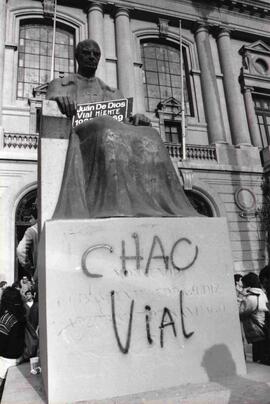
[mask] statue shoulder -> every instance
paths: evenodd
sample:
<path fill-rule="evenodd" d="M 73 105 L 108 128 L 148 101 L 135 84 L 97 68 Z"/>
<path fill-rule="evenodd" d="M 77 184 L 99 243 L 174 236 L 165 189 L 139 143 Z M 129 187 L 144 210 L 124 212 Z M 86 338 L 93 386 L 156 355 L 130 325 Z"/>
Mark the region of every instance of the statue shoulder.
<path fill-rule="evenodd" d="M 69 87 L 76 85 L 76 75 L 75 73 L 64 77 L 55 79 L 50 82 L 49 81 L 46 97 L 47 99 L 51 99 L 56 96 L 58 96 L 65 95 L 66 89 Z"/>
<path fill-rule="evenodd" d="M 97 76 L 97 81 L 98 81 L 100 86 L 104 93 L 107 93 L 112 94 L 113 97 L 121 98 L 125 98 L 121 92 L 121 91 L 116 88 L 112 87 L 108 85 L 99 78 Z"/>

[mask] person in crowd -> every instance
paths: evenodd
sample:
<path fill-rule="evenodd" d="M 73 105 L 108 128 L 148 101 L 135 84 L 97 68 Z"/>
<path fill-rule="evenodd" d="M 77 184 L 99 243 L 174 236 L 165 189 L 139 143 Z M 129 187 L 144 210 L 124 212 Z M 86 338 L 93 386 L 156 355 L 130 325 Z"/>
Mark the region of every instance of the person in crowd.
<path fill-rule="evenodd" d="M 39 317 L 38 298 L 38 290 L 35 286 L 34 292 L 33 290 L 34 294 L 33 303 L 30 308 L 28 318 L 29 321 L 37 333 L 38 333 L 39 323 Z"/>
<path fill-rule="evenodd" d="M 19 291 L 21 291 L 21 284 L 19 280 L 16 281 L 15 280 L 11 286 Z"/>
<path fill-rule="evenodd" d="M 242 277 L 244 277 L 240 274 L 234 274 L 234 278 L 236 294 L 238 306 L 240 305 L 243 299 L 243 297 L 245 294 L 243 287 L 242 281 Z M 245 335 L 242 322 L 240 324 L 241 328 L 241 332 L 243 347 L 244 355 L 246 359 L 246 354 L 245 350 L 246 342 Z"/>
<path fill-rule="evenodd" d="M 11 287 L 7 287 L 3 292 L 0 311 L 0 373 L 1 395 L 8 368 L 16 365 L 20 362 L 24 349 L 25 316 L 25 310 L 22 297 L 19 291 Z"/>
<path fill-rule="evenodd" d="M 38 239 L 38 235 L 37 214 L 36 203 L 33 204 L 31 226 L 27 228 L 22 239 L 20 241 L 18 245 L 16 250 L 18 259 L 25 273 L 29 278 L 33 277 L 36 268 L 37 260 Z"/>
<path fill-rule="evenodd" d="M 267 308 L 268 301 L 267 297 L 262 288 L 257 274 L 251 272 L 241 278 L 246 293 L 241 302 L 239 308 L 241 322 L 242 322 L 245 335 L 247 342 L 252 344 L 252 353 L 254 362 L 267 363 L 268 361 L 268 351 L 266 329 L 265 330 L 266 320 L 266 314 L 268 311 L 268 306 Z"/>
<path fill-rule="evenodd" d="M 28 278 L 27 276 L 23 276 L 20 281 L 20 290 L 22 295 L 24 296 L 27 291 L 32 289 L 32 283 Z"/>
<path fill-rule="evenodd" d="M 31 290 L 28 290 L 24 293 L 23 298 L 24 304 L 26 312 L 26 320 L 28 321 L 29 319 L 30 311 L 34 303 L 33 295 Z"/>
<path fill-rule="evenodd" d="M 33 306 L 34 302 L 33 295 L 31 290 L 27 290 L 24 294 L 24 299 L 26 310 L 26 314 L 27 316 L 27 311 L 30 311 L 30 308 Z"/>
<path fill-rule="evenodd" d="M 0 284 L 0 301 L 1 303 L 1 299 L 3 292 L 8 285 L 6 281 L 1 281 Z"/>
<path fill-rule="evenodd" d="M 270 301 L 270 266 L 267 265 L 260 271 L 259 278 L 262 286 L 267 296 L 269 301 Z"/>
<path fill-rule="evenodd" d="M 239 303 L 241 302 L 244 295 L 242 280 L 242 277 L 244 277 L 240 274 L 234 274 L 234 279 L 236 292 L 238 304 Z"/>
<path fill-rule="evenodd" d="M 269 311 L 266 315 L 266 331 L 268 344 L 268 352 L 269 364 L 270 362 L 270 265 L 266 265 L 260 272 L 259 276 L 261 284 L 267 296 L 268 300 L 268 307 Z"/>

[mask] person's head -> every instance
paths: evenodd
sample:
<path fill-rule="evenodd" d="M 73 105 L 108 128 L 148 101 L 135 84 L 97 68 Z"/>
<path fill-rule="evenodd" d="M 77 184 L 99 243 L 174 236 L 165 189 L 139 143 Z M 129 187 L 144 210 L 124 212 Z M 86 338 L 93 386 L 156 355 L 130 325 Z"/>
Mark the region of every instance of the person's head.
<path fill-rule="evenodd" d="M 1 301 L 1 315 L 7 311 L 9 313 L 14 315 L 17 319 L 17 320 L 21 321 L 24 319 L 25 311 L 21 294 L 18 290 L 12 287 L 7 287 L 3 292 L 3 293 Z"/>
<path fill-rule="evenodd" d="M 20 291 L 21 287 L 20 283 L 18 280 L 16 281 L 12 284 L 12 287 Z"/>
<path fill-rule="evenodd" d="M 234 278 L 235 286 L 242 287 L 242 275 L 240 274 L 234 274 Z"/>
<path fill-rule="evenodd" d="M 22 283 L 27 284 L 29 281 L 27 276 L 23 276 L 21 280 Z"/>
<path fill-rule="evenodd" d="M 28 290 L 24 293 L 24 297 L 26 302 L 30 302 L 33 301 L 33 295 L 31 291 L 32 290 Z"/>
<path fill-rule="evenodd" d="M 4 289 L 8 286 L 6 281 L 1 281 L 0 284 L 0 288 L 3 289 Z"/>
<path fill-rule="evenodd" d="M 78 43 L 75 52 L 75 56 L 79 66 L 78 73 L 84 76 L 89 78 L 94 76 L 101 56 L 101 51 L 99 46 L 94 40 L 88 39 Z"/>
<path fill-rule="evenodd" d="M 252 272 L 251 272 L 246 275 L 242 277 L 242 279 L 243 287 L 246 288 L 250 287 L 253 288 L 261 288 L 260 280 L 259 279 L 258 275 Z"/>

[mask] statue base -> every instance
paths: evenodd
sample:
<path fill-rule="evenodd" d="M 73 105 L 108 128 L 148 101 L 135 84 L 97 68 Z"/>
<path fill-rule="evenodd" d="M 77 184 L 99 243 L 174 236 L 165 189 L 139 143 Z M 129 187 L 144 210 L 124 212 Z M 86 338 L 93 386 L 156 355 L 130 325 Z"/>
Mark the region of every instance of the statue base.
<path fill-rule="evenodd" d="M 41 239 L 39 255 L 40 317 L 40 342 L 42 374 L 49 403 L 61 403 L 103 399 L 171 387 L 186 383 L 197 383 L 246 372 L 233 276 L 233 266 L 226 220 L 221 218 L 200 218 L 116 218 L 106 219 L 46 221 Z"/>

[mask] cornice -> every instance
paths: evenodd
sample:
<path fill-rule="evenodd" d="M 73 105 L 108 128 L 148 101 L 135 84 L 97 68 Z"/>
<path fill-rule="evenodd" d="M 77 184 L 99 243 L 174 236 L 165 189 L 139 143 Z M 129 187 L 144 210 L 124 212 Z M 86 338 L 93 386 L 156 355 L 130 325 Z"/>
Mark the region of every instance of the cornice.
<path fill-rule="evenodd" d="M 198 6 L 215 7 L 219 8 L 221 7 L 229 10 L 233 10 L 242 13 L 247 13 L 251 15 L 257 14 L 255 15 L 261 16 L 270 15 L 270 5 L 269 1 L 249 0 L 197 0 Z M 125 7 L 129 8 L 128 3 L 130 3 L 130 8 L 136 8 L 136 1 L 114 0 L 58 0 L 58 5 L 64 5 L 72 7 L 75 6 L 80 6 L 85 7 L 89 5 L 89 3 L 100 3 L 105 6 L 109 6 Z M 183 3 L 187 5 L 195 2 L 191 0 L 182 0 Z M 147 5 L 147 0 L 146 0 L 144 5 Z M 44 0 L 36 0 L 41 2 Z M 179 0 L 174 1 L 179 2 Z"/>
<path fill-rule="evenodd" d="M 246 13 L 250 15 L 257 15 L 263 17 L 267 15 L 270 15 L 270 6 L 269 2 L 260 1 L 248 0 L 212 0 L 214 1 L 210 1 L 218 7 L 223 7 L 231 11 L 236 11 L 242 13 Z"/>

